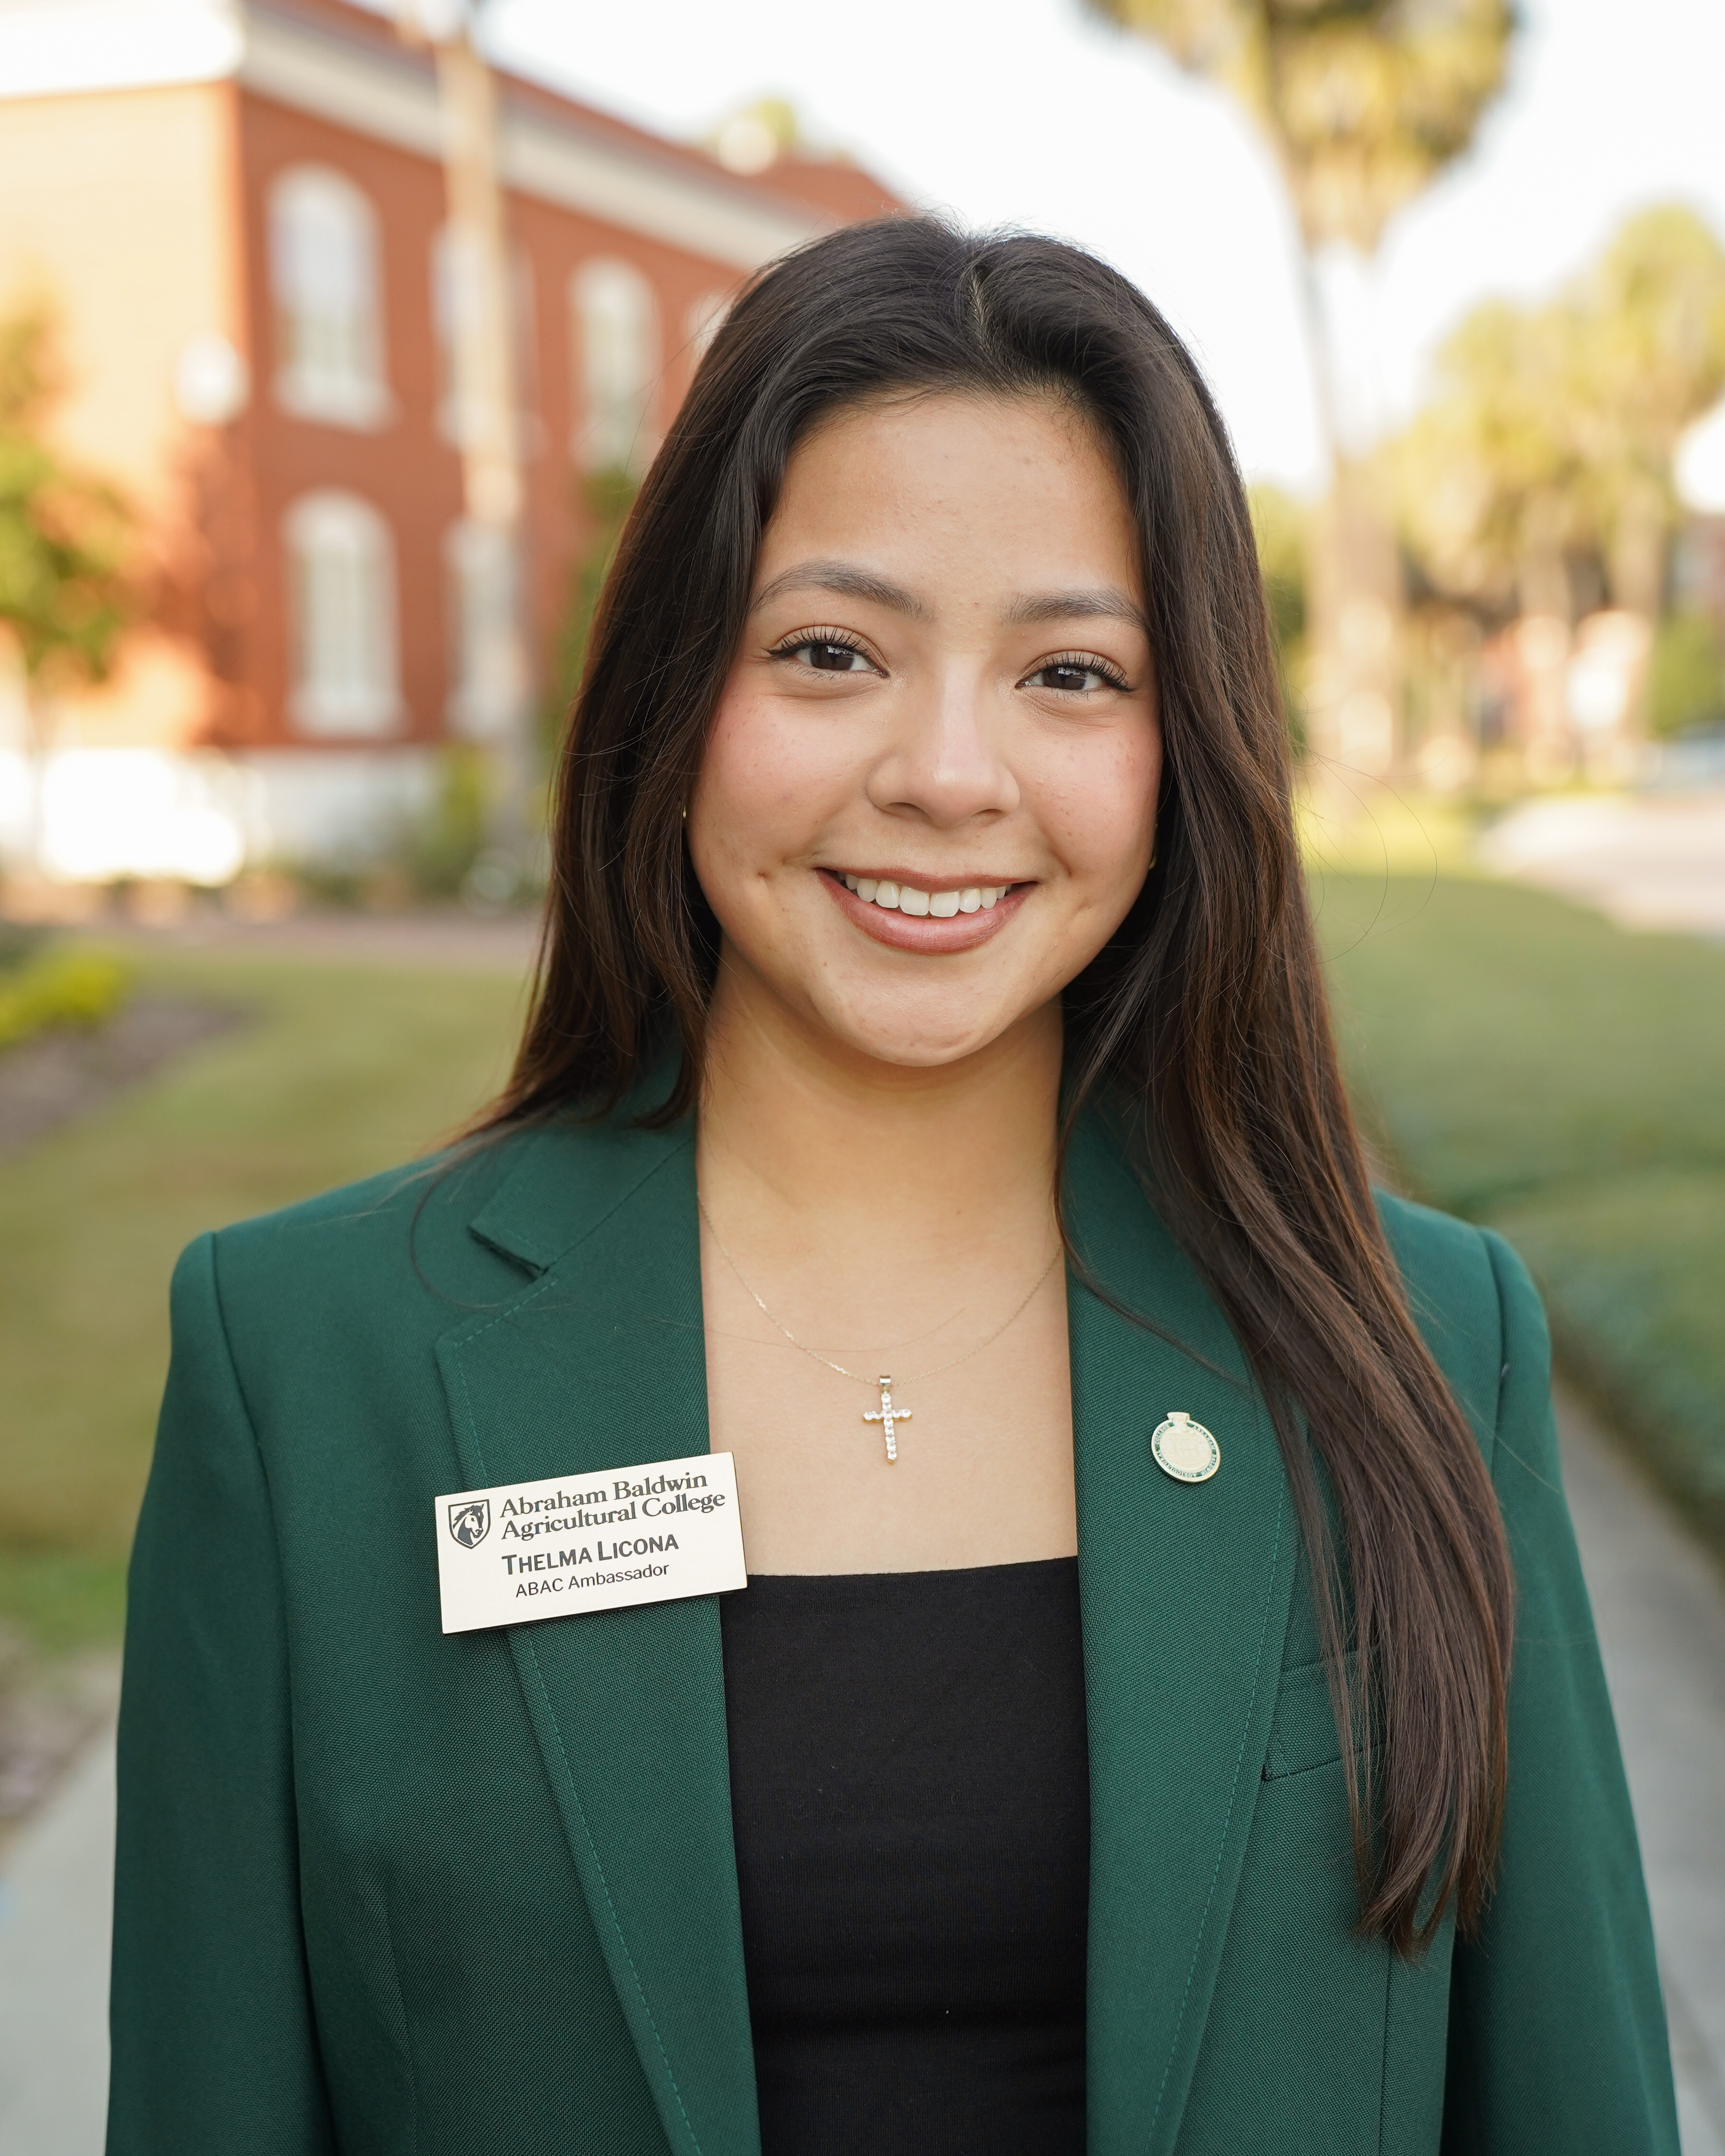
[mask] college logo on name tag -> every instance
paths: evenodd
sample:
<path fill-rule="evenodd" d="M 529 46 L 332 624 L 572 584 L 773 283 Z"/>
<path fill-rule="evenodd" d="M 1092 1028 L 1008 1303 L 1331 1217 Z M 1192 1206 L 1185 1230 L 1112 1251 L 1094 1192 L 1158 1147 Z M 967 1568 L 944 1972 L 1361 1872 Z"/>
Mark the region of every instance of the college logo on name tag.
<path fill-rule="evenodd" d="M 443 1496 L 434 1501 L 444 1634 L 743 1589 L 747 1576 L 732 1454 L 711 1454 Z"/>

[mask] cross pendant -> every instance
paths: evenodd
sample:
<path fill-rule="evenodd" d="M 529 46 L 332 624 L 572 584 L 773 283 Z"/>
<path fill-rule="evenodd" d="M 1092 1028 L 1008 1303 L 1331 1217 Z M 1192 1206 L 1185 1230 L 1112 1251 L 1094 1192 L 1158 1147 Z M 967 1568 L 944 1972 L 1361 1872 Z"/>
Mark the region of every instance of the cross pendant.
<path fill-rule="evenodd" d="M 880 1393 L 880 1411 L 865 1411 L 862 1419 L 866 1422 L 883 1424 L 886 1458 L 889 1462 L 896 1461 L 897 1456 L 895 1431 L 896 1422 L 911 1419 L 912 1410 L 894 1408 L 890 1389 L 892 1382 L 891 1375 L 883 1375 L 877 1379 Z"/>

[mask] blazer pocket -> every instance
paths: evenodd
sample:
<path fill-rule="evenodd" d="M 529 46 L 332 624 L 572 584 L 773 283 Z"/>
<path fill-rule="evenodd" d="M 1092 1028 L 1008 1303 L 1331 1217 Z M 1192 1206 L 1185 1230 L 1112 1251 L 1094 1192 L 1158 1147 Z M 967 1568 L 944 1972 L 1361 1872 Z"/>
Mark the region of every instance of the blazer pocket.
<path fill-rule="evenodd" d="M 1262 1770 L 1262 1779 L 1267 1782 L 1302 1774 L 1341 1760 L 1342 1746 L 1325 1663 L 1320 1661 L 1299 1666 L 1283 1675 L 1268 1749 Z M 1346 1674 L 1351 1682 L 1356 1660 L 1351 1652 L 1345 1659 Z"/>

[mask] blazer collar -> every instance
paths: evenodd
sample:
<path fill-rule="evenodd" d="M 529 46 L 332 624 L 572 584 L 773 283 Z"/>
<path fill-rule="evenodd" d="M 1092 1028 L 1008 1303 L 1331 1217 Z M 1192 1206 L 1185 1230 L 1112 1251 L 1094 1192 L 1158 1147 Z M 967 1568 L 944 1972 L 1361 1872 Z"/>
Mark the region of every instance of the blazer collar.
<path fill-rule="evenodd" d="M 1294 1574 L 1296 1539 L 1274 1431 L 1232 1333 L 1094 1116 L 1082 1122 L 1068 1158 L 1067 1216 L 1082 1265 L 1069 1296 L 1082 1607 L 1092 1792 L 1089 2006 L 1090 2145 L 1097 2156 L 1157 2156 L 1174 2148 L 1223 1948 L 1267 1746 Z M 510 1648 L 587 1900 L 672 2148 L 710 2156 L 753 2156 L 759 2142 L 732 1834 L 717 1603 L 700 1599 L 511 1628 Z M 468 1487 L 684 1455 L 708 1448 L 692 1125 L 646 1133 L 608 1126 L 551 1128 L 522 1142 L 519 1160 L 472 1223 L 473 1233 L 539 1276 L 514 1301 L 458 1326 L 438 1347 Z M 1222 1465 L 1209 1482 L 1185 1486 L 1163 1475 L 1148 1450 L 1154 1424 L 1181 1408 L 1216 1435 Z"/>

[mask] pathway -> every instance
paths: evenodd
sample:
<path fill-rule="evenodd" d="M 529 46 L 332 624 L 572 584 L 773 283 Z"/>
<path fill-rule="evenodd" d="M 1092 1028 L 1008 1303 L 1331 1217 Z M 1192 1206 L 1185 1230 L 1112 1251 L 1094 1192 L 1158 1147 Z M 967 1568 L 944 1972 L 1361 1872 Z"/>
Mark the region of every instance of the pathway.
<path fill-rule="evenodd" d="M 1561 795 L 1529 802 L 1511 811 L 1486 833 L 1479 844 L 1480 856 L 1493 871 L 1544 886 L 1600 911 L 1626 927 L 1685 931 L 1725 938 L 1725 788 L 1617 796 Z"/>
<path fill-rule="evenodd" d="M 1565 1481 L 1591 1596 L 1634 1800 L 1666 1994 L 1685 2156 L 1725 2156 L 1725 1592 L 1710 1558 L 1673 1524 L 1663 1504 L 1574 1403 L 1563 1399 L 1560 1414 Z"/>
<path fill-rule="evenodd" d="M 91 1747 L 51 1804 L 8 1850 L 0 1888 L 0 2148 L 9 2156 L 100 2156 L 103 2143 L 107 2078 L 106 1985 L 114 1822 L 114 1754 L 111 1732 Z"/>

